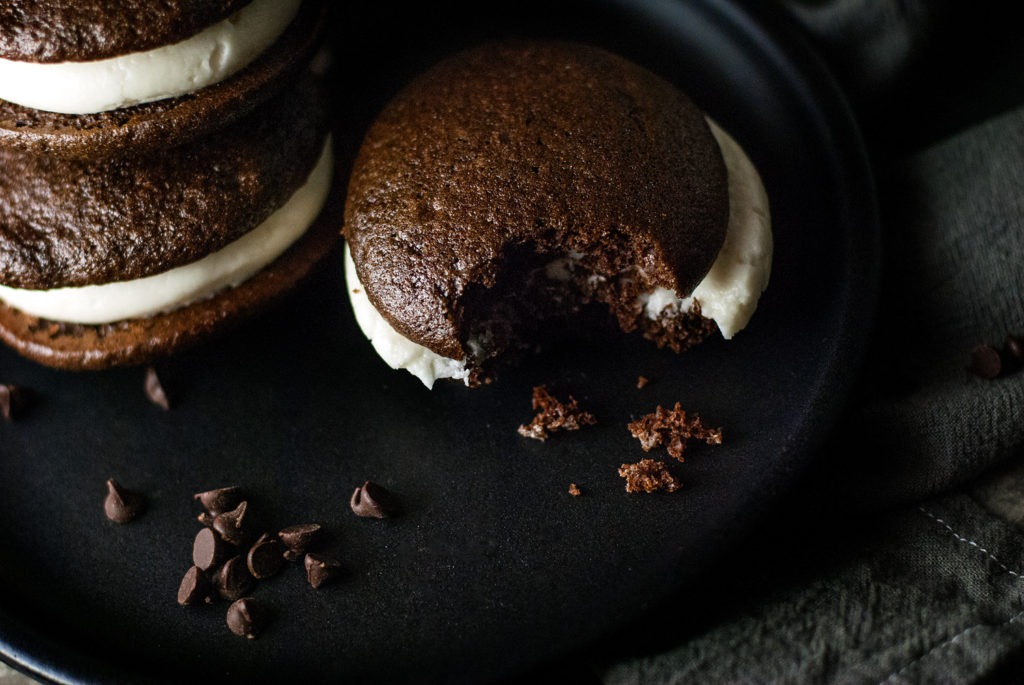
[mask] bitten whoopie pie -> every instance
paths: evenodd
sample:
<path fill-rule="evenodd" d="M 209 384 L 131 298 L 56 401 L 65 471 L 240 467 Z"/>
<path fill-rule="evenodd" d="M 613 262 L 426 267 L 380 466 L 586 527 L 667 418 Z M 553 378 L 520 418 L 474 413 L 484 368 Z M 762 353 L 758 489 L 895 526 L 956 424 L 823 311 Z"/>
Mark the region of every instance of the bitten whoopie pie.
<path fill-rule="evenodd" d="M 755 168 L 737 144 L 671 84 L 629 61 L 597 48 L 568 43 L 518 42 L 482 46 L 448 58 L 408 85 L 381 113 L 366 135 L 351 175 L 345 209 L 346 267 L 350 298 L 360 326 L 389 366 L 409 369 L 429 387 L 438 378 L 460 379 L 471 385 L 487 379 L 491 360 L 543 333 L 542 322 L 591 301 L 605 303 L 624 331 L 638 330 L 658 344 L 679 352 L 718 332 L 728 339 L 746 325 L 769 278 L 772 246 L 767 198 Z"/>
<path fill-rule="evenodd" d="M 147 362 L 201 340 L 273 302 L 310 271 L 335 243 L 341 201 L 329 201 L 334 169 L 324 95 L 309 66 L 325 4 L 319 0 L 268 0 L 201 2 L 183 0 L 149 3 L 122 0 L 108 3 L 26 2 L 0 10 L 0 98 L 19 97 L 22 102 L 2 105 L 25 120 L 0 136 L 0 338 L 23 354 L 48 365 L 70 369 L 94 369 Z M 105 110 L 86 114 L 90 88 L 103 96 Z M 84 83 L 67 91 L 68 74 Z M 39 77 L 39 87 L 30 87 L 29 77 Z M 12 86 L 5 74 L 24 80 Z"/>

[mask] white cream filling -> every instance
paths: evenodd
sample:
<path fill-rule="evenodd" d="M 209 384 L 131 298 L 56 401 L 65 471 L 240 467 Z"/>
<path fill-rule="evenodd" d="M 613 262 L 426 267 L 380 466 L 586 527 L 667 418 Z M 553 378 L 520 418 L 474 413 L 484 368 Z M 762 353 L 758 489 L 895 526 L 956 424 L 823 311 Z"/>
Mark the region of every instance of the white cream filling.
<path fill-rule="evenodd" d="M 138 279 L 105 284 L 44 290 L 28 290 L 0 286 L 0 300 L 28 314 L 56 321 L 87 324 L 99 324 L 134 318 L 140 318 L 175 309 L 214 294 L 224 288 L 240 284 L 277 258 L 302 236 L 320 213 L 330 190 L 333 166 L 332 144 L 329 136 L 317 162 L 302 186 L 284 204 L 257 227 L 219 250 L 197 261 L 154 275 Z"/>
<path fill-rule="evenodd" d="M 0 98 L 21 105 L 47 111 L 71 114 L 95 113 L 183 95 L 220 82 L 248 65 L 283 33 L 298 12 L 302 0 L 254 0 L 226 19 L 179 43 L 107 59 L 83 62 L 38 63 L 0 59 Z"/>
<path fill-rule="evenodd" d="M 444 357 L 406 338 L 397 332 L 372 305 L 357 275 L 349 246 L 345 245 L 345 271 L 350 300 L 357 323 L 380 357 L 393 369 L 405 369 L 421 380 L 429 390 L 437 379 L 448 378 L 468 380 L 469 373 L 466 362 Z"/>
<path fill-rule="evenodd" d="M 722 151 L 728 173 L 730 212 L 726 238 L 722 248 L 711 269 L 689 298 L 679 298 L 673 290 L 659 288 L 638 297 L 638 303 L 649 317 L 658 318 L 667 307 L 674 307 L 680 312 L 690 312 L 694 298 L 701 303 L 701 315 L 715 321 L 727 340 L 747 324 L 769 279 L 772 253 L 772 239 L 767 195 L 756 169 L 736 141 L 709 119 L 709 125 Z M 430 389 L 438 378 L 468 379 L 467 361 L 444 357 L 406 338 L 393 329 L 371 304 L 357 275 L 350 251 L 347 245 L 345 249 L 346 276 L 350 299 L 358 324 L 381 358 L 394 369 L 406 368 Z M 553 280 L 570 281 L 572 268 L 584 255 L 575 253 L 546 265 L 546 275 Z"/>
<path fill-rule="evenodd" d="M 714 122 L 708 119 L 711 130 L 719 144 L 727 168 L 730 211 L 727 233 L 723 246 L 710 271 L 687 298 L 681 298 L 672 290 L 660 287 L 639 297 L 638 301 L 649 318 L 658 319 L 667 307 L 680 312 L 690 312 L 695 300 L 699 302 L 702 316 L 716 322 L 724 339 L 729 339 L 746 326 L 755 311 L 760 296 L 767 287 L 771 269 L 773 246 L 768 198 L 758 172 L 737 142 Z"/>

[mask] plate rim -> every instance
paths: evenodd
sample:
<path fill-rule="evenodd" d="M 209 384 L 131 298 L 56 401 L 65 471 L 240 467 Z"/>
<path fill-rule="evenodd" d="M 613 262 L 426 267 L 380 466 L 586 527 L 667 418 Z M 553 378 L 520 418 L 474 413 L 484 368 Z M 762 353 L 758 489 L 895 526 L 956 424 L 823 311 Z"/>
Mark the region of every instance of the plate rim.
<path fill-rule="evenodd" d="M 712 13 L 772 49 L 799 77 L 803 97 L 812 97 L 813 109 L 833 131 L 845 138 L 844 143 L 829 152 L 828 158 L 841 157 L 847 164 L 843 175 L 844 185 L 859 200 L 844 217 L 845 254 L 856 268 L 857 282 L 847 281 L 841 291 L 846 295 L 846 314 L 836 340 L 834 362 L 824 377 L 849 389 L 865 361 L 870 329 L 874 321 L 880 290 L 882 244 L 877 191 L 864 140 L 849 102 L 832 73 L 795 24 L 795 20 L 775 8 L 774 12 L 753 0 L 699 0 L 700 10 Z M 0 660 L 16 671 L 42 682 L 114 682 L 135 677 L 136 672 L 71 649 L 0 609 Z M 848 393 L 829 393 L 819 386 L 814 392 L 817 415 L 809 430 L 799 431 L 780 449 L 792 453 L 795 462 L 786 473 L 777 475 L 778 494 L 756 505 L 764 510 L 777 505 L 786 492 L 790 491 L 828 437 L 848 399 Z M 604 0 L 605 4 L 648 14 L 677 12 L 685 0 L 656 0 L 647 4 L 635 0 Z M 734 539 L 750 532 L 755 516 L 728 532 Z M 862 230 L 855 241 L 856 227 Z"/>

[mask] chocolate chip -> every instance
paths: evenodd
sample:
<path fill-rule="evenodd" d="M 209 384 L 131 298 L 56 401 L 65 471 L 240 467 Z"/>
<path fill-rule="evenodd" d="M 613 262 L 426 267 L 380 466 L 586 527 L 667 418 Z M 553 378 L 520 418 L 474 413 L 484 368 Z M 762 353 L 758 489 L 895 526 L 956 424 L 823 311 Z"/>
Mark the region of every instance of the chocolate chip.
<path fill-rule="evenodd" d="M 177 598 L 178 603 L 184 606 L 193 604 L 203 601 L 209 602 L 212 601 L 211 594 L 213 589 L 209 580 L 202 570 L 196 566 L 192 566 L 185 574 L 179 588 Z"/>
<path fill-rule="evenodd" d="M 236 486 L 227 487 L 211 490 L 195 494 L 193 499 L 198 499 L 201 503 L 211 514 L 216 515 L 236 508 L 245 498 L 244 493 L 240 487 Z"/>
<path fill-rule="evenodd" d="M 196 535 L 193 545 L 193 564 L 204 571 L 210 571 L 221 565 L 236 551 L 215 532 L 209 528 L 203 528 Z"/>
<path fill-rule="evenodd" d="M 319 555 L 311 554 L 306 554 L 304 560 L 304 564 L 307 574 L 308 581 L 313 588 L 318 588 L 330 582 L 339 576 L 341 572 L 341 564 L 336 560 Z"/>
<path fill-rule="evenodd" d="M 350 500 L 350 507 L 355 514 L 362 517 L 384 518 L 398 514 L 399 508 L 393 495 L 383 487 L 370 481 L 366 481 L 363 486 L 356 488 Z"/>
<path fill-rule="evenodd" d="M 244 559 L 239 555 L 226 561 L 216 574 L 214 582 L 219 595 L 223 598 L 229 600 L 236 600 L 248 594 L 255 586 L 256 580 L 249 572 Z"/>
<path fill-rule="evenodd" d="M 152 403 L 160 407 L 166 411 L 170 409 L 170 403 L 167 395 L 160 381 L 155 368 L 151 367 L 147 367 L 144 385 L 145 391 L 148 398 Z"/>
<path fill-rule="evenodd" d="M 248 505 L 246 501 L 242 501 L 235 509 L 218 514 L 212 524 L 213 530 L 217 531 L 225 541 L 237 545 L 243 544 L 247 535 L 247 528 L 245 524 Z"/>
<path fill-rule="evenodd" d="M 989 379 L 994 379 L 999 376 L 1002 370 L 1002 359 L 999 351 L 989 344 L 976 345 L 971 351 L 970 356 L 969 370 L 976 375 L 982 378 Z"/>
<path fill-rule="evenodd" d="M 104 511 L 109 520 L 119 523 L 126 523 L 132 520 L 141 513 L 145 506 L 145 501 L 142 495 L 125 489 L 118 484 L 112 477 L 107 482 L 108 493 L 104 502 Z"/>
<path fill-rule="evenodd" d="M 205 527 L 212 527 L 213 521 L 215 520 L 215 516 L 207 512 L 202 512 L 197 516 L 197 520 Z"/>
<path fill-rule="evenodd" d="M 300 558 L 322 538 L 323 534 L 322 526 L 312 522 L 311 524 L 301 524 L 288 527 L 280 531 L 278 535 L 280 539 L 288 549 L 284 557 L 290 561 L 294 561 Z"/>
<path fill-rule="evenodd" d="M 258 579 L 266 578 L 274 575 L 280 571 L 285 562 L 283 555 L 285 546 L 279 541 L 268 536 L 264 536 L 251 547 L 247 555 L 247 567 L 251 574 Z"/>
<path fill-rule="evenodd" d="M 258 636 L 263 630 L 269 619 L 269 611 L 265 605 L 250 597 L 244 597 L 234 601 L 228 608 L 226 616 L 226 622 L 230 630 L 237 635 L 252 639 Z"/>
<path fill-rule="evenodd" d="M 1013 360 L 1016 366 L 1020 366 L 1024 361 L 1024 341 L 1012 334 L 1008 334 L 1004 346 L 1006 356 Z"/>
<path fill-rule="evenodd" d="M 20 417 L 27 404 L 28 397 L 28 393 L 26 389 L 19 386 L 0 384 L 0 415 L 6 420 L 14 420 Z"/>

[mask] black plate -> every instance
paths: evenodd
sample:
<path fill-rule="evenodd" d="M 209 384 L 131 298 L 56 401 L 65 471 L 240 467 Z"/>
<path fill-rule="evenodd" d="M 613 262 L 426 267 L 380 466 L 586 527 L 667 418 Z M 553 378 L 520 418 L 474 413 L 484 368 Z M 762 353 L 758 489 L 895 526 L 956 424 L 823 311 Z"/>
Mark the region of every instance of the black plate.
<path fill-rule="evenodd" d="M 638 337 L 602 330 L 557 343 L 479 391 L 443 384 L 429 394 L 412 376 L 387 370 L 357 331 L 343 295 L 339 259 L 279 309 L 229 337 L 160 366 L 178 406 L 166 414 L 145 400 L 139 369 L 75 375 L 50 371 L 0 351 L 2 380 L 35 388 L 40 400 L 24 420 L 0 426 L 0 651 L 20 668 L 57 680 L 173 680 L 221 675 L 279 682 L 304 677 L 320 680 L 484 679 L 513 673 L 602 636 L 682 587 L 785 491 L 835 417 L 860 354 L 874 294 L 878 237 L 872 188 L 855 126 L 827 73 L 791 33 L 721 1 L 565 2 L 556 13 L 535 3 L 509 3 L 496 10 L 385 7 L 358 16 L 340 10 L 334 41 L 338 54 L 335 89 L 350 152 L 371 115 L 409 77 L 457 47 L 497 35 L 553 36 L 589 41 L 631 57 L 677 83 L 743 144 L 764 176 L 773 207 L 776 249 L 772 283 L 751 325 L 732 342 L 713 341 L 684 356 L 663 352 Z M 318 520 L 334 534 L 326 551 L 344 560 L 348 576 L 332 588 L 313 591 L 296 567 L 261 585 L 256 594 L 274 605 L 277 618 L 261 640 L 241 640 L 224 628 L 224 605 L 181 609 L 174 600 L 197 527 L 192 492 L 228 484 L 244 484 L 269 528 Z M 673 495 L 627 495 L 615 469 L 645 456 L 624 426 L 633 417 L 677 400 L 726 430 L 724 446 L 695 448 L 675 470 L 686 484 Z M 601 425 L 541 443 L 517 437 L 516 427 L 530 418 L 530 386 L 547 382 L 560 397 L 571 393 L 597 414 Z M 370 477 L 401 494 L 405 516 L 385 521 L 358 519 L 347 510 L 352 487 Z M 112 475 L 150 495 L 150 509 L 138 522 L 118 527 L 102 517 L 103 482 Z M 654 379 L 643 391 L 634 388 L 639 374 Z M 568 496 L 569 482 L 581 485 L 583 497 Z"/>

